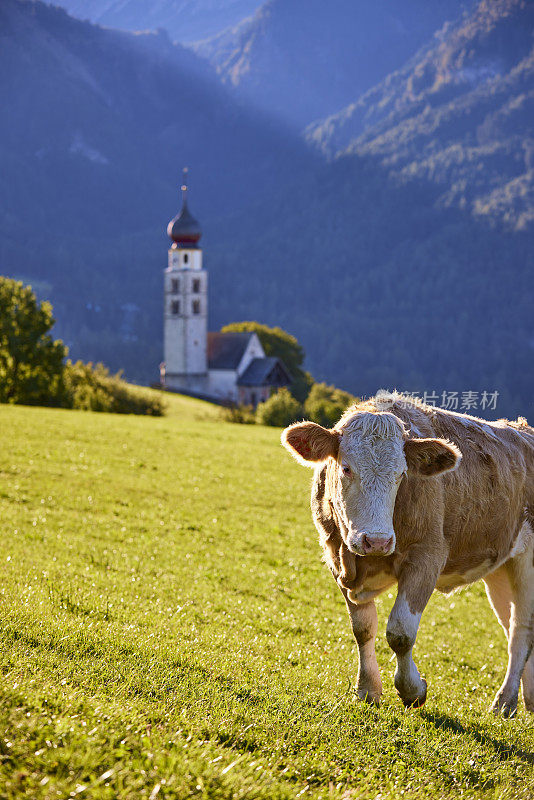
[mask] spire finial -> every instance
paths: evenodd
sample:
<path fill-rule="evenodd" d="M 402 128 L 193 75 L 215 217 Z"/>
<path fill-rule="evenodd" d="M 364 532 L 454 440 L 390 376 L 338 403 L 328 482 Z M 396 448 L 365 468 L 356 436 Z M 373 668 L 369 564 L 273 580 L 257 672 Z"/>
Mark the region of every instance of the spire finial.
<path fill-rule="evenodd" d="M 188 208 L 187 199 L 187 187 L 188 168 L 184 167 L 182 173 L 182 178 L 183 182 L 180 187 L 182 192 L 182 207 L 179 213 L 169 224 L 167 228 L 167 232 L 169 236 L 174 242 L 173 247 L 185 247 L 196 248 L 201 237 L 201 230 L 197 220 L 193 217 Z"/>
<path fill-rule="evenodd" d="M 181 186 L 183 202 L 185 203 L 186 202 L 187 194 L 187 185 L 188 167 L 184 167 L 182 171 L 182 184 Z"/>

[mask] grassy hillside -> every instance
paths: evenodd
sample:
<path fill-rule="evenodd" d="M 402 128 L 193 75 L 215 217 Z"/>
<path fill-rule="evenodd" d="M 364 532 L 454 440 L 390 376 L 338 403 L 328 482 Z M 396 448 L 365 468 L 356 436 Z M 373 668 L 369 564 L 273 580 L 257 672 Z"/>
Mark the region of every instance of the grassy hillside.
<path fill-rule="evenodd" d="M 163 397 L 165 404 L 165 416 L 178 419 L 180 422 L 185 423 L 192 421 L 218 421 L 221 417 L 221 408 L 211 403 L 195 399 L 182 395 L 150 389 L 146 391 L 153 392 Z"/>
<path fill-rule="evenodd" d="M 534 750 L 531 721 L 522 710 L 516 720 L 494 719 L 485 711 L 504 674 L 506 647 L 480 585 L 452 597 L 436 597 L 423 620 L 416 657 L 430 683 L 429 700 L 423 711 L 405 713 L 392 688 L 393 663 L 383 635 L 391 594 L 378 600 L 381 621 L 378 653 L 387 689 L 381 710 L 367 708 L 353 701 L 356 656 L 341 596 L 322 564 L 308 510 L 309 473 L 294 464 L 279 446 L 277 430 L 194 419 L 206 413 L 196 402 L 177 398 L 170 417 L 158 419 L 0 406 L 3 446 L 0 452 L 0 602 L 1 606 L 0 781 L 2 798 L 243 798 L 309 798 L 426 797 L 532 797 Z"/>

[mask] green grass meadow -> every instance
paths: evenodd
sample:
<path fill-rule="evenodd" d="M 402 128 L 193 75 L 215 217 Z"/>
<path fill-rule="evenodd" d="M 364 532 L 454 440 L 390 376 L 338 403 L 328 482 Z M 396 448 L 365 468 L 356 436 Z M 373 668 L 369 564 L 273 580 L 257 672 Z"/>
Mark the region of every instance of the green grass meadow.
<path fill-rule="evenodd" d="M 486 711 L 506 672 L 506 644 L 480 584 L 452 596 L 434 596 L 423 619 L 414 655 L 429 683 L 428 702 L 421 711 L 404 711 L 393 687 L 394 661 L 383 635 L 393 593 L 378 599 L 380 623 L 377 650 L 386 692 L 380 710 L 360 704 L 354 697 L 357 655 L 342 597 L 322 561 L 308 503 L 311 474 L 291 460 L 279 444 L 279 430 L 220 422 L 212 406 L 173 396 L 167 418 L 136 417 L 0 405 L 0 798 L 104 798 L 125 800 L 175 798 L 340 798 L 534 798 L 534 718 L 521 709 L 514 720 L 495 718 Z"/>

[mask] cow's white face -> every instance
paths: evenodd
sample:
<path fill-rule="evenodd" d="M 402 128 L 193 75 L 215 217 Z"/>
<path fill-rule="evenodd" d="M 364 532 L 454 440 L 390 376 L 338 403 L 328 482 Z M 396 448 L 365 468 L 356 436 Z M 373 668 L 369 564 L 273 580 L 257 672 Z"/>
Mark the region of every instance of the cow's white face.
<path fill-rule="evenodd" d="M 455 469 L 462 457 L 455 444 L 439 439 L 409 438 L 401 420 L 390 412 L 357 412 L 341 423 L 340 427 L 328 430 L 314 423 L 306 422 L 290 426 L 282 433 L 282 443 L 301 463 L 311 467 L 332 458 L 333 480 L 329 482 L 331 497 L 341 528 L 341 533 L 348 548 L 357 555 L 390 555 L 395 549 L 396 541 L 393 526 L 393 513 L 398 490 L 404 475 L 409 471 L 423 477 L 431 477 Z"/>
<path fill-rule="evenodd" d="M 382 424 L 375 429 L 354 424 L 344 429 L 340 438 L 336 469 L 337 479 L 334 489 L 334 505 L 338 518 L 343 526 L 342 534 L 348 548 L 354 553 L 360 555 L 390 555 L 395 549 L 395 534 L 393 526 L 393 512 L 398 489 L 402 479 L 407 470 L 407 463 L 404 451 L 404 431 L 393 415 L 380 414 L 381 420 L 374 416 Z"/>

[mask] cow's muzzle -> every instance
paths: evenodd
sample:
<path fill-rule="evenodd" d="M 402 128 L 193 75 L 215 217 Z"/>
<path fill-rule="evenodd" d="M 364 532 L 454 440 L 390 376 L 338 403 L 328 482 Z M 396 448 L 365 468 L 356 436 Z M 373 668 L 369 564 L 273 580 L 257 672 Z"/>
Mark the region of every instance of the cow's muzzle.
<path fill-rule="evenodd" d="M 360 533 L 358 534 L 352 534 L 349 539 L 348 544 L 349 549 L 354 553 L 361 556 L 372 555 L 379 555 L 388 556 L 392 554 L 395 548 L 395 538 L 394 534 L 388 533 Z"/>

